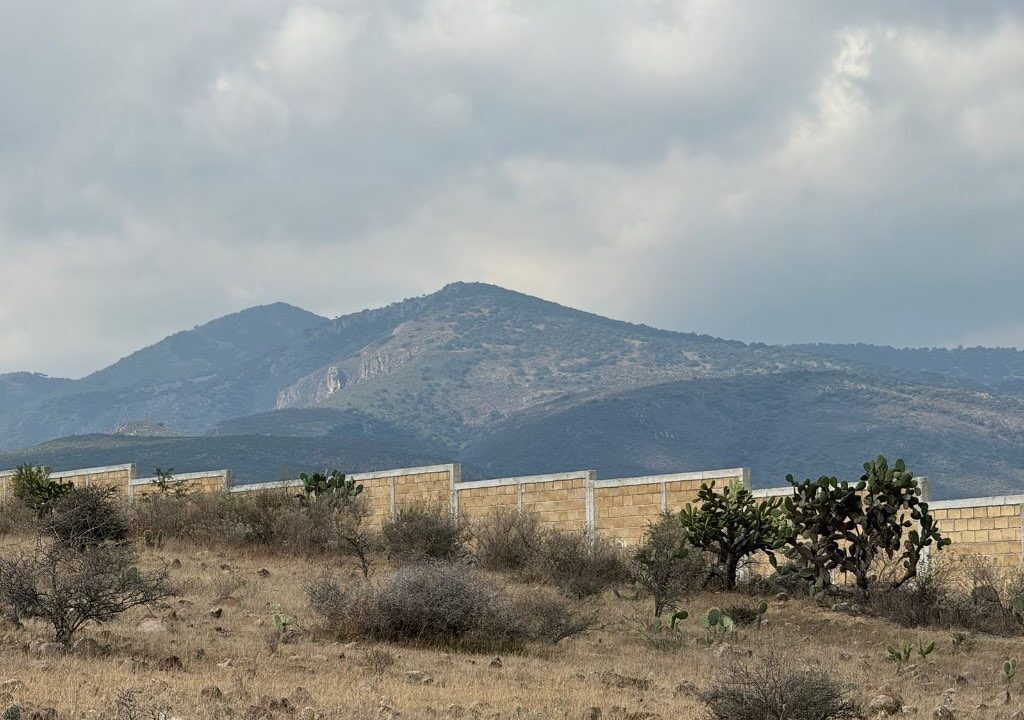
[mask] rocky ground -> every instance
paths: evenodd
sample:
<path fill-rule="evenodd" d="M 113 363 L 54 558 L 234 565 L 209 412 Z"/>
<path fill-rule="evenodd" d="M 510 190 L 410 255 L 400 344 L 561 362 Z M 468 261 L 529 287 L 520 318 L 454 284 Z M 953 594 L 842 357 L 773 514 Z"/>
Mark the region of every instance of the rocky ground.
<path fill-rule="evenodd" d="M 732 660 L 774 652 L 793 664 L 828 667 L 848 682 L 863 705 L 863 717 L 1018 719 L 1024 699 L 1017 681 L 1003 682 L 1003 660 L 1024 654 L 1021 640 L 978 636 L 957 639 L 945 631 L 909 631 L 876 619 L 824 609 L 807 600 L 772 600 L 762 629 L 744 629 L 734 638 L 708 644 L 696 618 L 711 605 L 756 604 L 755 598 L 708 593 L 686 603 L 692 615 L 668 647 L 654 647 L 639 630 L 649 602 L 607 595 L 593 606 L 599 620 L 590 632 L 552 646 L 535 646 L 523 653 L 495 656 L 359 642 L 335 643 L 320 636 L 306 604 L 302 583 L 323 569 L 322 563 L 279 557 L 241 557 L 226 551 L 179 547 L 147 552 L 146 563 L 170 562 L 181 593 L 154 611 L 137 610 L 106 626 L 86 628 L 69 655 L 51 642 L 49 628 L 34 621 L 18 628 L 8 621 L 2 632 L 0 659 L 0 705 L 21 707 L 21 718 L 114 718 L 129 720 L 165 718 L 300 718 L 413 718 L 482 720 L 570 718 L 574 720 L 646 720 L 704 717 L 696 692 L 716 682 Z M 932 642 L 938 647 L 928 658 L 901 669 L 886 659 L 886 645 L 902 642 Z M 296 621 L 274 653 L 265 641 L 276 611 Z"/>

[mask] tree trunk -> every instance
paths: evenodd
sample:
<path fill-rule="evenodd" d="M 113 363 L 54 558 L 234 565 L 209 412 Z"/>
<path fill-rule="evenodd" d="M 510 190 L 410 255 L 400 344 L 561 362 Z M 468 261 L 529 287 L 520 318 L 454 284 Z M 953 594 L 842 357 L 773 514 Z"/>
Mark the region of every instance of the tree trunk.
<path fill-rule="evenodd" d="M 725 577 L 724 582 L 726 590 L 734 590 L 735 588 L 739 558 L 735 556 L 730 556 L 726 559 L 725 566 Z"/>

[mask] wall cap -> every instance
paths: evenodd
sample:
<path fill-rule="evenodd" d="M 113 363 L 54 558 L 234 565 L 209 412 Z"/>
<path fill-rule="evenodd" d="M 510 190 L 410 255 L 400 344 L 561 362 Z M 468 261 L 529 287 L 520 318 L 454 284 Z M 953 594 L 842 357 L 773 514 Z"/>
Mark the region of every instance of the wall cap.
<path fill-rule="evenodd" d="M 222 477 L 226 482 L 230 475 L 230 471 L 226 469 L 221 470 L 201 471 L 186 473 L 173 473 L 169 482 L 174 483 L 185 482 L 193 480 L 215 477 Z M 134 487 L 143 485 L 154 484 L 157 479 L 156 475 L 143 478 L 131 478 L 128 485 Z"/>
<path fill-rule="evenodd" d="M 663 482 L 671 482 L 703 480 L 713 480 L 731 478 L 737 478 L 742 481 L 750 472 L 745 468 L 732 468 L 726 469 L 665 474 L 622 478 L 602 479 L 596 480 L 596 488 L 615 487 L 649 484 L 659 484 Z"/>
<path fill-rule="evenodd" d="M 576 480 L 580 479 L 589 480 L 597 473 L 592 470 L 583 470 L 558 473 L 490 479 L 459 482 L 457 488 L 458 490 L 467 489 L 536 483 L 551 482 L 563 480 Z"/>

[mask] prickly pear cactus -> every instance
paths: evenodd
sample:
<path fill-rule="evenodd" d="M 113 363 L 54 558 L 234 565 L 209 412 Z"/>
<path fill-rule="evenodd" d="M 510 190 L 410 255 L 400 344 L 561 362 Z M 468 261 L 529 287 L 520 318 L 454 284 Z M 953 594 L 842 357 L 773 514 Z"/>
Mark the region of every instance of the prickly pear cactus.
<path fill-rule="evenodd" d="M 356 498 L 363 490 L 363 485 L 350 478 L 336 470 L 332 470 L 329 474 L 316 472 L 311 474 L 302 473 L 299 478 L 303 483 L 303 493 L 297 497 L 305 504 L 324 501 L 334 504 L 344 504 Z"/>

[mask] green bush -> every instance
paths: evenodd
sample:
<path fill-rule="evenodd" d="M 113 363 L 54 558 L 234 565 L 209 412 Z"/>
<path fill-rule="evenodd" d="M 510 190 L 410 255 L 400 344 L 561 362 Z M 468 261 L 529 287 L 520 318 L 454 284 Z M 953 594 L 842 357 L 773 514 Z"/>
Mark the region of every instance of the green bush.
<path fill-rule="evenodd" d="M 652 596 L 654 604 L 653 617 L 660 618 L 666 609 L 674 609 L 676 603 L 696 591 L 705 580 L 709 571 L 702 554 L 687 547 L 687 534 L 675 514 L 666 512 L 661 515 L 657 521 L 648 525 L 643 541 L 634 553 L 632 574 L 636 581 Z"/>
<path fill-rule="evenodd" d="M 784 506 L 790 527 L 785 542 L 785 554 L 800 567 L 800 571 L 819 591 L 826 586 L 833 571 L 851 574 L 859 590 L 866 595 L 881 562 L 895 562 L 903 571 L 889 585 L 897 588 L 917 576 L 922 555 L 931 545 L 938 549 L 949 544 L 950 540 L 942 536 L 927 504 L 921 500 L 922 489 L 918 480 L 900 458 L 890 467 L 884 455 L 863 464 L 865 472 L 856 485 L 827 476 L 798 483 L 789 474 L 786 479 L 793 487 L 793 495 L 785 499 Z"/>
<path fill-rule="evenodd" d="M 48 513 L 53 503 L 59 498 L 70 492 L 73 488 L 73 483 L 63 483 L 51 479 L 49 469 L 42 466 L 18 465 L 11 480 L 14 497 L 41 517 Z"/>

